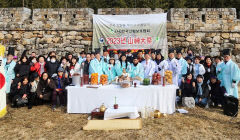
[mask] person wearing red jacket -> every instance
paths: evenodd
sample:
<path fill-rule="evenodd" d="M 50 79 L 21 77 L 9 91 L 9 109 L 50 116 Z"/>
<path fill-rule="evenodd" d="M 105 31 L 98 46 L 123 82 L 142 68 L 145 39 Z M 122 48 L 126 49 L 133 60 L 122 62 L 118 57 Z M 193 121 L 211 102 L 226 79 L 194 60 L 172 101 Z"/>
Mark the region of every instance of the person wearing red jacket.
<path fill-rule="evenodd" d="M 38 73 L 39 77 L 41 77 L 42 73 L 47 71 L 46 70 L 45 64 L 46 64 L 44 56 L 40 55 L 38 58 L 38 62 L 32 64 L 31 69 L 30 67 L 31 72 L 35 72 Z"/>

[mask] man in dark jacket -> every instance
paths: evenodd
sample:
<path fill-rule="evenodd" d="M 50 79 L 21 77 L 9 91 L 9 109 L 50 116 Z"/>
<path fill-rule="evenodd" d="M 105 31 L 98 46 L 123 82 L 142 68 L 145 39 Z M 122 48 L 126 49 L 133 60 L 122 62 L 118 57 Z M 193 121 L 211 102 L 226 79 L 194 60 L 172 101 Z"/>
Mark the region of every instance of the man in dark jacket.
<path fill-rule="evenodd" d="M 213 102 L 215 107 L 217 107 L 219 104 L 223 106 L 224 104 L 224 95 L 226 92 L 226 91 L 225 87 L 219 85 L 222 83 L 219 81 L 218 80 L 216 77 L 217 76 L 212 76 L 210 80 L 210 84 L 209 84 L 211 88 L 210 93 L 209 91 L 211 101 Z"/>
<path fill-rule="evenodd" d="M 206 106 L 208 103 L 209 93 L 209 89 L 208 84 L 203 82 L 203 77 L 202 75 L 198 75 L 197 78 L 196 92 L 195 99 L 195 103 L 198 105 L 206 107 Z"/>
<path fill-rule="evenodd" d="M 52 108 L 54 112 L 56 110 L 57 100 L 57 96 L 59 96 L 60 100 L 60 104 L 61 106 L 65 106 L 66 104 L 67 97 L 67 93 L 66 86 L 70 83 L 69 80 L 68 76 L 64 75 L 63 76 L 64 69 L 61 67 L 59 67 L 58 71 L 58 75 L 54 77 L 53 78 L 55 85 L 56 89 L 54 91 L 52 95 L 52 102 L 53 106 Z"/>
<path fill-rule="evenodd" d="M 47 61 L 46 65 L 45 65 L 47 73 L 48 73 L 49 77 L 52 77 L 52 75 L 57 73 L 57 70 L 59 66 L 59 64 L 56 58 L 56 56 L 51 56 L 50 59 L 50 61 Z"/>

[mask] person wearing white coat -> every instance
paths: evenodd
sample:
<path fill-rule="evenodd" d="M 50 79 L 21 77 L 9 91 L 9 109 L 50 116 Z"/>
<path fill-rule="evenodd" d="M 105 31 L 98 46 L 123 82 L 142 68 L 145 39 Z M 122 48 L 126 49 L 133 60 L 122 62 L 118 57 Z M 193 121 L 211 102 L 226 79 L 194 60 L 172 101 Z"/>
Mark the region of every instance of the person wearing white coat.
<path fill-rule="evenodd" d="M 161 54 L 161 50 L 157 50 L 156 52 L 155 67 L 155 72 L 159 73 L 161 76 L 164 76 L 165 71 L 168 69 L 168 62 L 165 60 L 164 59 L 162 55 Z"/>
<path fill-rule="evenodd" d="M 151 81 L 152 76 L 155 72 L 155 62 L 151 60 L 151 58 L 149 54 L 149 51 L 147 50 L 145 50 L 145 56 L 144 54 L 145 60 L 141 62 L 141 63 L 144 68 L 144 78 L 150 78 Z"/>
<path fill-rule="evenodd" d="M 206 71 L 205 70 L 204 66 L 201 64 L 200 63 L 201 58 L 198 56 L 196 56 L 194 62 L 195 62 L 194 65 L 194 79 L 196 79 L 197 75 L 204 75 Z"/>
<path fill-rule="evenodd" d="M 174 85 L 178 86 L 178 83 L 179 75 L 181 71 L 181 66 L 175 58 L 174 50 L 173 49 L 169 49 L 168 60 L 167 58 L 168 66 L 168 70 L 172 71 L 172 80 Z"/>

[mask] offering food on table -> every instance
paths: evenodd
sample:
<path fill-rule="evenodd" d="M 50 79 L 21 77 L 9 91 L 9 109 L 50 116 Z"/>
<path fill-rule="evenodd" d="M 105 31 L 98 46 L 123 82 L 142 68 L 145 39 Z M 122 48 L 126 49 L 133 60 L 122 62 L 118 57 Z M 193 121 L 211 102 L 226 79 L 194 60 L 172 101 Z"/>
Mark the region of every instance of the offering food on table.
<path fill-rule="evenodd" d="M 150 79 L 149 78 L 145 78 L 143 81 L 143 85 L 150 85 Z"/>
<path fill-rule="evenodd" d="M 152 77 L 152 83 L 153 85 L 157 85 L 161 84 L 161 75 L 158 73 L 154 73 Z"/>
<path fill-rule="evenodd" d="M 98 83 L 98 73 L 92 73 L 91 76 L 91 85 L 97 85 Z"/>
<path fill-rule="evenodd" d="M 173 84 L 172 79 L 172 71 L 168 70 L 167 70 L 165 72 L 165 77 L 168 84 Z"/>
<path fill-rule="evenodd" d="M 102 74 L 100 77 L 100 84 L 105 85 L 108 83 L 108 75 Z"/>
<path fill-rule="evenodd" d="M 126 81 L 121 82 L 120 85 L 122 88 L 126 88 L 130 87 L 130 81 L 124 80 Z"/>

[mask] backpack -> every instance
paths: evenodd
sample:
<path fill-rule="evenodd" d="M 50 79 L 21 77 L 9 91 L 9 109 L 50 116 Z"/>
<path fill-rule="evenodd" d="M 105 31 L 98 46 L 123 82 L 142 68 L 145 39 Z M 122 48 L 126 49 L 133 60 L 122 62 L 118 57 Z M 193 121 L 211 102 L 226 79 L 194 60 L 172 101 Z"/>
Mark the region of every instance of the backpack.
<path fill-rule="evenodd" d="M 238 99 L 233 96 L 227 96 L 226 98 L 225 96 L 224 110 L 223 110 L 225 115 L 230 116 L 237 117 L 238 113 L 238 107 L 239 103 Z"/>

